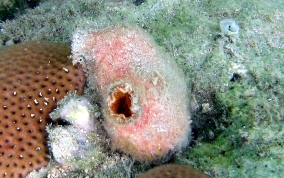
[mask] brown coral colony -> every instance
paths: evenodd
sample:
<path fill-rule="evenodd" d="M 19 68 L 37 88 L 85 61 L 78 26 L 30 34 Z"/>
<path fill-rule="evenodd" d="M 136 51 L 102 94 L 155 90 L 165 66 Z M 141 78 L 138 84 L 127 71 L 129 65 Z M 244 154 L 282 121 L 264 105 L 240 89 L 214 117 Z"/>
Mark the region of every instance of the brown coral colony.
<path fill-rule="evenodd" d="M 140 174 L 137 178 L 179 178 L 212 178 L 208 175 L 203 173 L 192 167 L 188 165 L 169 164 L 165 164 L 154 168 L 144 173 Z"/>
<path fill-rule="evenodd" d="M 45 129 L 46 125 L 49 121 L 48 114 L 56 107 L 56 103 L 65 96 L 67 92 L 77 90 L 77 94 L 82 94 L 85 83 L 85 75 L 82 69 L 77 66 L 72 66 L 72 62 L 67 57 L 70 53 L 70 48 L 65 44 L 45 42 L 29 42 L 8 47 L 0 51 L 0 81 L 1 85 L 0 92 L 0 157 L 0 177 L 24 177 L 30 172 L 35 169 L 39 169 L 48 164 L 48 150 L 46 144 L 46 134 Z"/>

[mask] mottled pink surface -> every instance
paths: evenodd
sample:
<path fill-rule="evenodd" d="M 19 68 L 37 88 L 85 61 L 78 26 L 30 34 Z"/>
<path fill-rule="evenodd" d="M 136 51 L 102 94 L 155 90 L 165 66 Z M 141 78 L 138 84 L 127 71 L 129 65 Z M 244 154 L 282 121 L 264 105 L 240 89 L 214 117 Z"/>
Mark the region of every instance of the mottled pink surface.
<path fill-rule="evenodd" d="M 137 27 L 125 26 L 118 26 L 92 32 L 78 31 L 74 36 L 72 49 L 73 55 L 73 62 L 82 62 L 90 78 L 90 86 L 96 87 L 101 97 L 101 103 L 104 114 L 104 126 L 108 133 L 112 141 L 113 148 L 121 150 L 133 156 L 136 160 L 143 161 L 151 161 L 159 159 L 165 155 L 170 151 L 177 151 L 186 146 L 190 140 L 190 120 L 188 102 L 188 93 L 184 79 L 173 60 L 162 54 L 150 37 Z M 125 84 L 130 85 L 133 91 L 131 109 L 134 114 L 130 117 L 126 123 L 120 122 L 118 116 L 112 114 L 108 106 L 108 98 L 113 91 L 113 88 Z"/>

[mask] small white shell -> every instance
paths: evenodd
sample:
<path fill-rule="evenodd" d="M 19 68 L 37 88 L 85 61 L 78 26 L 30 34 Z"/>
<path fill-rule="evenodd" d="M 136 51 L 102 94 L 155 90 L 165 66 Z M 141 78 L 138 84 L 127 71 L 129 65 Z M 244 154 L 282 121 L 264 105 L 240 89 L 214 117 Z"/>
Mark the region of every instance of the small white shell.
<path fill-rule="evenodd" d="M 222 33 L 223 33 L 227 35 L 234 35 L 239 33 L 239 29 L 240 29 L 237 23 L 232 19 L 224 19 L 220 21 L 220 26 Z"/>

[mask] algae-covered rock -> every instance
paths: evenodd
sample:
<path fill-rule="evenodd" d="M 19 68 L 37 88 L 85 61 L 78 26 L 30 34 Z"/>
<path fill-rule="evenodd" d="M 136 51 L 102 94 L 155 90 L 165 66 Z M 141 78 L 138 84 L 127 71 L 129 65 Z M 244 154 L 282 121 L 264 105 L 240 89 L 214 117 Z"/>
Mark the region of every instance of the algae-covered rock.
<path fill-rule="evenodd" d="M 12 15 L 16 8 L 17 7 L 16 2 L 15 0 L 4 0 L 0 2 L 0 19 L 3 20 L 8 19 L 6 18 L 12 17 Z"/>
<path fill-rule="evenodd" d="M 1 0 L 0 5 L 0 20 L 4 20 L 13 18 L 15 13 L 23 11 L 24 8 L 28 7 L 33 8 L 38 5 L 38 4 L 40 0 Z"/>

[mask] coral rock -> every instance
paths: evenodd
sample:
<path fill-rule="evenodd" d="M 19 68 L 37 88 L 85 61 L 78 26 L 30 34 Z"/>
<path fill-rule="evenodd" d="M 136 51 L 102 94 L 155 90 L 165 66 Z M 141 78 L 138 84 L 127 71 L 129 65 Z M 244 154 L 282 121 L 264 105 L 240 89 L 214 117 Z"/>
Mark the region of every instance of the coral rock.
<path fill-rule="evenodd" d="M 165 165 L 159 166 L 152 169 L 144 173 L 140 174 L 137 178 L 209 178 L 211 177 L 197 170 L 190 166 L 184 165 L 171 164 L 167 164 Z"/>
<path fill-rule="evenodd" d="M 96 117 L 91 117 L 95 115 L 91 116 L 91 112 L 92 108 L 91 109 L 92 104 L 84 97 L 79 97 L 75 95 L 76 96 L 70 96 L 71 99 L 67 102 L 65 98 L 63 101 L 65 102 L 60 102 L 59 105 L 64 105 L 60 111 L 60 118 L 65 120 L 69 122 L 76 127 L 88 132 L 93 131 L 95 127 L 94 124 L 94 118 L 98 118 Z"/>
<path fill-rule="evenodd" d="M 65 44 L 45 42 L 28 42 L 5 48 L 0 51 L 0 81 L 1 85 L 0 92 L 0 148 L 0 177 L 24 177 L 30 172 L 35 169 L 39 169 L 48 164 L 48 149 L 46 143 L 46 133 L 45 128 L 50 119 L 48 115 L 56 106 L 57 102 L 64 97 L 68 91 L 73 91 L 77 90 L 77 94 L 82 94 L 85 83 L 85 75 L 83 70 L 78 66 L 72 66 L 72 61 L 66 57 L 70 54 L 70 48 Z"/>
<path fill-rule="evenodd" d="M 151 38 L 139 28 L 128 26 L 117 26 L 97 31 L 91 31 L 79 30 L 74 34 L 72 47 L 73 63 L 79 62 L 84 66 L 88 76 L 89 85 L 97 90 L 101 97 L 101 103 L 104 115 L 104 119 L 103 124 L 111 139 L 113 148 L 121 150 L 133 156 L 136 160 L 148 162 L 162 158 L 168 153 L 179 150 L 187 145 L 190 139 L 190 121 L 188 105 L 188 94 L 184 78 L 173 61 L 166 56 L 162 54 Z"/>

